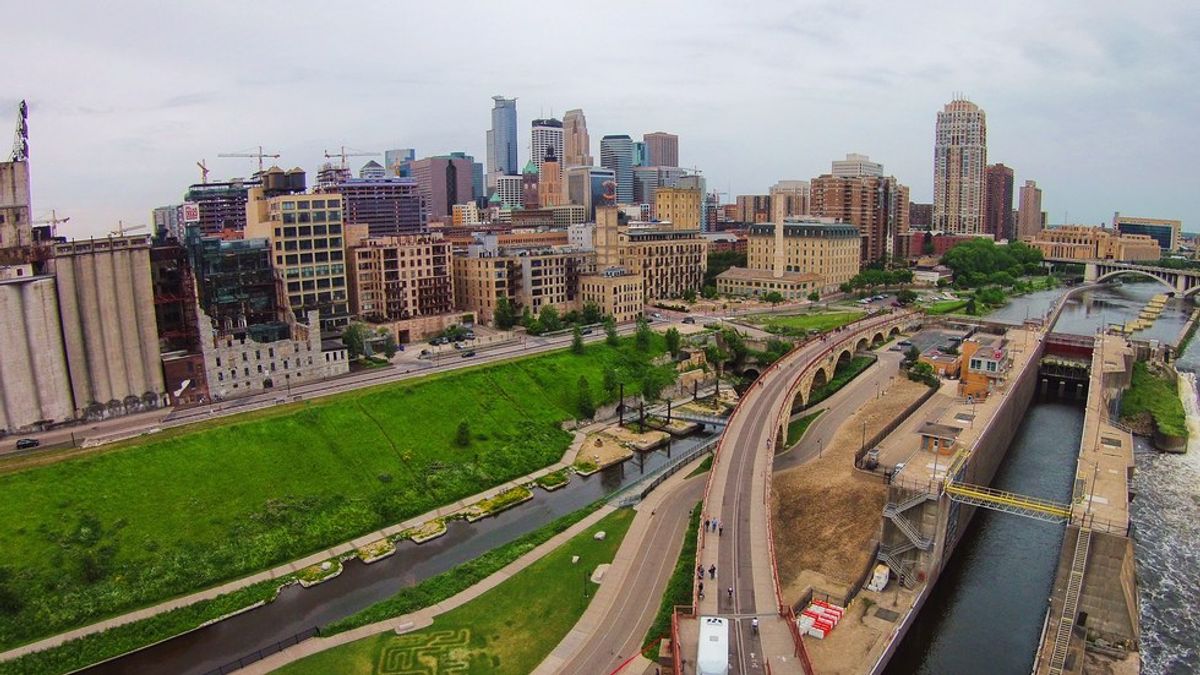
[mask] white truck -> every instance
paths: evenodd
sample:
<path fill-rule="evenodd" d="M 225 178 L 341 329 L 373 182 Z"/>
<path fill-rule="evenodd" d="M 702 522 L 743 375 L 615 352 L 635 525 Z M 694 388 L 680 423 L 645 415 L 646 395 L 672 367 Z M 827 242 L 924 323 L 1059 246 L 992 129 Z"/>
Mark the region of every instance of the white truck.
<path fill-rule="evenodd" d="M 729 675 L 729 631 L 728 620 L 717 617 L 702 617 L 700 618 L 698 654 L 696 663 L 698 675 Z"/>

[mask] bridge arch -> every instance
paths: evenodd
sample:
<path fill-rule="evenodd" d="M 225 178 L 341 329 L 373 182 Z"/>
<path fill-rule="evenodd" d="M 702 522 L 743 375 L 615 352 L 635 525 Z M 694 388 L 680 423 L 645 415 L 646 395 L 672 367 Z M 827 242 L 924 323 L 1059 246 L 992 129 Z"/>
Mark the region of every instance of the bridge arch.
<path fill-rule="evenodd" d="M 1172 293 L 1176 291 L 1175 285 L 1163 277 L 1148 271 L 1136 269 L 1118 269 L 1106 273 L 1097 277 L 1096 282 L 1100 283 L 1111 280 L 1124 275 L 1134 275 L 1153 280 L 1166 287 Z M 1192 289 L 1191 292 L 1197 289 Z"/>
<path fill-rule="evenodd" d="M 872 338 L 872 346 L 879 346 L 884 343 L 886 338 L 885 333 L 881 331 L 874 334 Z"/>
<path fill-rule="evenodd" d="M 831 368 L 830 379 L 832 379 L 832 377 L 837 368 L 840 368 L 850 363 L 854 355 L 854 350 L 849 346 L 845 346 L 838 355 L 836 361 Z"/>
<path fill-rule="evenodd" d="M 901 333 L 899 326 L 892 326 L 888 333 L 888 337 L 895 337 L 900 335 Z"/>
<path fill-rule="evenodd" d="M 857 343 L 855 347 L 856 352 L 866 351 L 870 347 L 871 343 L 864 335 Z"/>

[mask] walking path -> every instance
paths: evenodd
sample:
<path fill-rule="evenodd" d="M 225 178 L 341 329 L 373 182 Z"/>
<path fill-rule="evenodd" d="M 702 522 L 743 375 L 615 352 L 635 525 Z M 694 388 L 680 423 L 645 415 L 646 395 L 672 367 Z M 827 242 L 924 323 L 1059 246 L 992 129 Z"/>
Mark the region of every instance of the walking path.
<path fill-rule="evenodd" d="M 435 605 L 404 615 L 326 637 L 311 638 L 237 671 L 249 675 L 269 673 L 288 664 L 316 653 L 387 631 L 402 633 L 421 629 L 431 625 L 435 617 L 470 602 L 532 564 L 585 530 L 613 511 L 614 507 L 606 505 L 503 568 L 471 587 Z"/>

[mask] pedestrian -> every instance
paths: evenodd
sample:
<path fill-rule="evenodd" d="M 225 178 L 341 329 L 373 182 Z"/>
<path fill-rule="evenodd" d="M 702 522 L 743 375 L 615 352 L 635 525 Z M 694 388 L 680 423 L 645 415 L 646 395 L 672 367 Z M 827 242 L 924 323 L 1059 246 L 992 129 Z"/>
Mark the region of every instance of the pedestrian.
<path fill-rule="evenodd" d="M 709 571 L 710 579 L 715 579 L 716 566 L 714 564 L 710 566 Z"/>
<path fill-rule="evenodd" d="M 698 564 L 697 567 L 697 572 L 699 580 L 704 578 L 704 569 L 702 564 Z"/>
<path fill-rule="evenodd" d="M 733 587 L 731 585 L 729 588 L 728 586 L 727 594 L 729 599 L 732 600 L 733 591 Z"/>
<path fill-rule="evenodd" d="M 703 581 L 699 582 L 698 589 L 700 598 L 703 598 L 704 592 L 704 586 Z"/>
<path fill-rule="evenodd" d="M 710 524 L 710 520 L 706 518 L 704 522 L 704 526 L 706 530 L 709 528 Z"/>
<path fill-rule="evenodd" d="M 754 635 L 758 635 L 758 620 L 755 616 L 752 620 L 752 631 Z"/>

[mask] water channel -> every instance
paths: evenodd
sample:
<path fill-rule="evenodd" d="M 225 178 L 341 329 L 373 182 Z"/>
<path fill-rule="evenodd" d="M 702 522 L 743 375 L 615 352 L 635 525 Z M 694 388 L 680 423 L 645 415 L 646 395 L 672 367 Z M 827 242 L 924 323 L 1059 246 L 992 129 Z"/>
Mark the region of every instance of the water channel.
<path fill-rule="evenodd" d="M 888 673 L 1029 673 L 1033 664 L 1061 544 L 1062 526 L 981 510 L 958 547 L 905 640 L 890 663 Z M 1194 437 L 1187 455 L 1163 455 L 1139 441 L 1136 456 L 1135 500 L 1132 507 L 1140 590 L 1142 672 L 1151 675 L 1200 671 L 1200 587 L 1193 580 L 1200 556 L 1200 445 Z M 1034 400 L 993 483 L 996 487 L 1060 501 L 1069 499 L 1084 410 L 1078 403 Z M 1152 296 L 1166 291 L 1156 283 L 1135 283 L 1082 291 L 1068 301 L 1054 331 L 1089 336 L 1105 325 L 1131 320 Z M 1043 315 L 1063 291 L 1054 289 L 1017 298 L 987 318 L 1013 322 Z M 1139 339 L 1174 341 L 1193 306 L 1173 299 L 1152 328 L 1134 335 Z M 1194 340 L 1176 364 L 1183 371 L 1200 371 L 1200 343 Z"/>
<path fill-rule="evenodd" d="M 567 486 L 551 493 L 537 488 L 533 500 L 493 517 L 473 523 L 452 520 L 445 535 L 420 546 L 409 541 L 399 543 L 395 555 L 367 566 L 356 559 L 347 561 L 342 575 L 307 590 L 295 585 L 283 589 L 273 603 L 91 668 L 85 673 L 104 674 L 128 673 L 185 675 L 206 673 L 307 630 L 347 616 L 394 595 L 398 591 L 447 570 L 532 531 L 557 518 L 577 510 L 635 482 L 664 465 L 671 459 L 712 437 L 714 432 L 701 432 L 654 451 L 641 454 L 586 478 L 575 476 Z"/>

